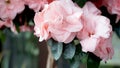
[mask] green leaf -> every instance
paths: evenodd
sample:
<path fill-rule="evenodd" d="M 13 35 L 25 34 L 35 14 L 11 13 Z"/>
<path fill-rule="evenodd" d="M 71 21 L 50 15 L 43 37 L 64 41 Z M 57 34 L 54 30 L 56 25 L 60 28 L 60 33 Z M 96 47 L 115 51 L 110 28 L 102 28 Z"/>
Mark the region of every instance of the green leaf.
<path fill-rule="evenodd" d="M 79 68 L 80 66 L 80 56 L 79 55 L 75 55 L 71 61 L 70 59 L 70 68 Z"/>
<path fill-rule="evenodd" d="M 58 60 L 60 57 L 62 53 L 63 49 L 63 43 L 55 41 L 51 39 L 47 41 L 47 44 L 51 47 L 51 51 L 55 60 Z"/>
<path fill-rule="evenodd" d="M 70 68 L 79 68 L 80 66 L 80 62 L 76 60 L 72 63 L 71 62 Z"/>
<path fill-rule="evenodd" d="M 77 45 L 81 43 L 79 42 L 81 41 L 77 40 L 72 41 L 74 42 L 74 45 Z"/>
<path fill-rule="evenodd" d="M 3 31 L 1 29 L 0 31 L 0 40 L 3 44 L 5 40 L 5 35 Z"/>
<path fill-rule="evenodd" d="M 82 49 L 81 44 L 77 44 L 79 45 L 76 45 L 76 50 L 75 54 L 78 55 L 82 52 Z"/>
<path fill-rule="evenodd" d="M 69 45 L 68 43 L 65 47 L 65 50 L 63 54 L 64 58 L 67 59 L 72 59 L 75 54 L 75 49 L 76 51 L 75 44 L 74 46 L 71 42 Z"/>
<path fill-rule="evenodd" d="M 88 58 L 88 54 L 83 52 L 81 52 L 80 55 L 80 60 L 82 63 L 86 63 Z"/>
<path fill-rule="evenodd" d="M 51 48 L 52 47 L 53 41 L 54 40 L 50 39 L 47 41 L 47 46 L 48 44 Z"/>
<path fill-rule="evenodd" d="M 94 53 L 89 53 L 87 63 L 87 68 L 99 68 L 100 63 L 101 59 L 93 54 Z"/>
<path fill-rule="evenodd" d="M 73 0 L 81 7 L 83 7 L 87 0 Z"/>

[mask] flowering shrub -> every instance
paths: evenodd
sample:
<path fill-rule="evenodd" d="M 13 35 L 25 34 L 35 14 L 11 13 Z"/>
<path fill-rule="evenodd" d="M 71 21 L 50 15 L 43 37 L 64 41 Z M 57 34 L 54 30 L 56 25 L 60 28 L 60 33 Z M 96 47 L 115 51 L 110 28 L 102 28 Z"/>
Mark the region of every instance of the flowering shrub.
<path fill-rule="evenodd" d="M 73 66 L 77 62 L 81 63 L 82 62 L 86 62 L 88 63 L 88 68 L 91 67 L 89 64 L 92 64 L 88 61 L 92 58 L 92 61 L 96 62 L 96 64 L 95 68 L 97 68 L 99 65 L 100 60 L 106 61 L 110 59 L 112 59 L 114 52 L 112 45 L 112 30 L 113 32 L 115 26 L 111 24 L 111 19 L 112 14 L 113 14 L 117 15 L 116 20 L 112 22 L 113 23 L 118 22 L 119 24 L 120 14 L 120 1 L 118 0 L 0 0 L 0 27 L 3 31 L 4 27 L 6 27 L 11 29 L 11 31 L 15 33 L 29 31 L 33 32 L 34 29 L 34 36 L 35 35 L 40 38 L 39 39 L 40 43 L 41 42 L 45 40 L 50 47 L 53 54 L 54 59 L 57 60 L 59 59 L 61 55 L 66 59 L 70 60 Z M 104 13 L 101 8 L 104 6 L 107 10 L 106 12 L 110 15 L 108 15 Z M 98 61 L 94 61 L 96 60 L 92 57 L 97 57 Z M 94 68 L 94 64 L 93 67 L 91 68 Z"/>

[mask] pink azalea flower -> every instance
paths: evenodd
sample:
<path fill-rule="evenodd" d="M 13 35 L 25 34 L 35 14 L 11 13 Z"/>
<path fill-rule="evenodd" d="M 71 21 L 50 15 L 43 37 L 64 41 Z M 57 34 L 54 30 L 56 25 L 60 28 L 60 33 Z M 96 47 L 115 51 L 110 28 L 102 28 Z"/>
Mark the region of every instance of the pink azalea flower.
<path fill-rule="evenodd" d="M 105 61 L 112 58 L 112 57 L 114 53 L 114 51 L 112 45 L 112 41 L 111 43 L 112 39 L 112 36 L 111 38 L 112 34 L 111 33 L 111 36 L 110 37 L 106 39 L 102 38 L 100 38 L 101 40 L 96 48 L 97 49 L 93 52 L 94 54 L 102 59 L 104 60 L 102 61 Z"/>
<path fill-rule="evenodd" d="M 58 1 L 54 1 L 48 5 L 46 5 L 46 7 L 41 11 L 43 12 L 39 12 L 35 14 L 34 23 L 35 21 L 35 28 L 34 26 L 35 34 L 36 36 L 40 37 L 40 41 L 49 39 L 51 37 L 55 40 L 59 42 L 61 42 L 68 43 L 72 41 L 76 35 L 76 32 L 80 31 L 82 28 L 81 20 L 80 20 L 82 13 L 82 12 L 81 8 L 80 8 L 70 0 L 56 0 Z"/>
<path fill-rule="evenodd" d="M 4 20 L 7 19 L 12 19 L 10 20 L 14 19 L 17 14 L 22 12 L 23 11 L 25 7 L 24 6 L 24 1 L 22 0 L 0 0 L 0 18 Z"/>
<path fill-rule="evenodd" d="M 105 42 L 101 44 L 102 41 L 104 40 L 108 41 L 111 36 L 110 35 L 111 30 L 112 32 L 112 27 L 110 26 L 110 22 L 108 18 L 105 17 L 100 15 L 101 13 L 95 6 L 95 5 L 90 2 L 87 2 L 83 8 L 83 12 L 82 19 L 83 29 L 80 31 L 79 31 L 77 36 L 80 41 L 80 42 L 82 46 L 82 50 L 85 52 L 89 52 L 87 51 L 92 52 L 93 52 L 97 49 L 95 48 L 101 45 L 103 47 L 111 46 L 112 47 L 110 42 Z M 109 52 L 110 55 L 112 50 Z M 98 55 L 96 55 L 100 57 L 102 56 Z M 105 44 L 109 43 L 108 44 L 108 45 Z"/>
<path fill-rule="evenodd" d="M 44 4 L 46 4 L 50 2 L 52 2 L 52 0 L 25 0 L 26 5 L 30 6 L 28 7 L 34 10 L 36 12 L 37 12 L 42 8 L 44 7 Z"/>

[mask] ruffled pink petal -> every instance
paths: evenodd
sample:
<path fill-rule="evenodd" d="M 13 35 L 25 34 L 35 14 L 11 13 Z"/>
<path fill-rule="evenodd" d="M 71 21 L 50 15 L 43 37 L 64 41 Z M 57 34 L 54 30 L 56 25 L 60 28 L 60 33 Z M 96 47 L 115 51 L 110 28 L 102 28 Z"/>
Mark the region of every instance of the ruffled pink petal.
<path fill-rule="evenodd" d="M 82 12 L 78 13 L 77 13 L 67 17 L 66 20 L 68 23 L 65 23 L 64 26 L 66 26 L 64 29 L 71 32 L 75 32 L 80 31 L 83 27 L 80 20 L 81 18 L 81 16 Z M 79 16 L 78 17 L 78 15 L 79 15 Z M 75 18 L 75 19 L 74 20 L 74 18 Z"/>
<path fill-rule="evenodd" d="M 71 35 L 69 35 L 69 37 L 63 42 L 66 43 L 72 42 L 76 35 L 76 33 L 71 33 Z"/>
<path fill-rule="evenodd" d="M 111 59 L 114 53 L 114 51 L 112 45 L 112 37 L 110 36 L 109 38 L 105 39 L 101 38 L 101 41 L 100 41 L 98 46 L 97 46 L 95 51 L 93 53 L 102 59 L 104 60 L 102 61 L 108 61 L 106 60 Z"/>
<path fill-rule="evenodd" d="M 80 41 L 82 47 L 82 51 L 87 52 L 89 51 L 90 52 L 96 51 L 95 50 L 99 42 L 99 39 L 92 37 L 89 38 L 87 38 L 85 39 Z"/>
<path fill-rule="evenodd" d="M 100 15 L 101 13 L 101 11 L 97 9 L 95 5 L 91 2 L 88 1 L 88 3 L 87 1 L 83 8 L 84 12 L 84 13 L 88 14 L 86 13 L 91 13 L 95 15 Z"/>

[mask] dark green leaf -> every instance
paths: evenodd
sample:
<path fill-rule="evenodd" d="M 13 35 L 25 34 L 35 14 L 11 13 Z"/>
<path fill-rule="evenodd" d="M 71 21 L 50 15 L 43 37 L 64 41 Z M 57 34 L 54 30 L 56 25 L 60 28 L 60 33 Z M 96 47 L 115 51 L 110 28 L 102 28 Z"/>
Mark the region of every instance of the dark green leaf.
<path fill-rule="evenodd" d="M 72 0 L 79 5 L 81 7 L 83 7 L 87 0 Z"/>
<path fill-rule="evenodd" d="M 82 63 L 86 63 L 88 58 L 88 54 L 83 52 L 81 52 L 80 55 L 80 60 Z"/>
<path fill-rule="evenodd" d="M 70 68 L 79 68 L 80 66 L 80 56 L 79 55 L 75 55 L 71 61 L 70 59 Z"/>
<path fill-rule="evenodd" d="M 79 68 L 80 66 L 80 62 L 76 60 L 72 63 L 71 62 L 70 68 Z"/>
<path fill-rule="evenodd" d="M 87 61 L 88 57 L 88 53 L 86 53 L 82 52 L 81 47 L 81 45 L 79 44 L 77 44 L 76 47 L 75 55 L 74 56 L 70 61 L 70 67 L 73 68 L 80 68 L 80 64 L 88 62 Z"/>
<path fill-rule="evenodd" d="M 47 41 L 47 44 L 51 47 L 51 51 L 55 60 L 58 60 L 60 57 L 62 53 L 63 49 L 63 43 L 55 41 L 51 39 Z"/>
<path fill-rule="evenodd" d="M 71 42 L 69 45 L 68 43 L 65 47 L 65 50 L 63 54 L 64 58 L 67 59 L 72 59 L 75 54 L 75 49 L 76 51 L 75 44 L 74 46 Z"/>
<path fill-rule="evenodd" d="M 77 40 L 72 41 L 74 42 L 74 45 L 77 45 L 81 43 L 79 42 L 81 41 Z"/>
<path fill-rule="evenodd" d="M 53 41 L 54 40 L 50 39 L 47 41 L 47 46 L 48 44 L 51 48 L 52 47 Z"/>
<path fill-rule="evenodd" d="M 75 54 L 78 55 L 82 52 L 82 49 L 80 48 L 82 48 L 80 44 L 76 45 L 76 50 Z"/>
<path fill-rule="evenodd" d="M 3 31 L 0 30 L 0 41 L 3 43 L 5 40 L 5 36 L 3 32 Z"/>
<path fill-rule="evenodd" d="M 101 59 L 93 54 L 91 53 L 89 53 L 87 63 L 87 68 L 99 68 L 99 66 Z"/>

